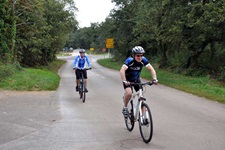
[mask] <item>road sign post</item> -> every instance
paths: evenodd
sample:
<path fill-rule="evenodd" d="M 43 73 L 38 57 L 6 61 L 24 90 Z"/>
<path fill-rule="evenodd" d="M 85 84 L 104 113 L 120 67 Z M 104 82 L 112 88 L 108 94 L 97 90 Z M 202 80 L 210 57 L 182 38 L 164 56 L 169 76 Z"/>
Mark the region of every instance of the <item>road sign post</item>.
<path fill-rule="evenodd" d="M 108 55 L 110 58 L 110 49 L 113 48 L 114 48 L 114 39 L 112 38 L 107 38 L 106 41 L 106 47 L 108 50 Z"/>

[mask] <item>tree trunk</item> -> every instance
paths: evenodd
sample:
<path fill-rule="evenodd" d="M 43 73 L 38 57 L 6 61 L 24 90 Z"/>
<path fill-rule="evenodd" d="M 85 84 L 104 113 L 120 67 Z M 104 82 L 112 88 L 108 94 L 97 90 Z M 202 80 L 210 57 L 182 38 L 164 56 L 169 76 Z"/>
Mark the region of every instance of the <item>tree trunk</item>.
<path fill-rule="evenodd" d="M 216 52 L 215 43 L 216 42 L 211 42 L 210 44 L 211 56 L 210 60 L 213 60 L 214 57 Z"/>
<path fill-rule="evenodd" d="M 201 54 L 204 50 L 206 46 L 207 46 L 209 42 L 207 40 L 205 43 L 204 41 L 200 49 L 196 51 L 192 50 L 193 54 L 187 59 L 187 63 L 182 67 L 186 69 L 189 68 L 198 68 L 199 67 L 198 60 Z"/>
<path fill-rule="evenodd" d="M 167 48 L 166 44 L 161 41 L 160 42 L 161 56 L 161 58 L 159 68 L 165 68 L 169 65 L 167 65 L 168 60 L 167 55 Z"/>

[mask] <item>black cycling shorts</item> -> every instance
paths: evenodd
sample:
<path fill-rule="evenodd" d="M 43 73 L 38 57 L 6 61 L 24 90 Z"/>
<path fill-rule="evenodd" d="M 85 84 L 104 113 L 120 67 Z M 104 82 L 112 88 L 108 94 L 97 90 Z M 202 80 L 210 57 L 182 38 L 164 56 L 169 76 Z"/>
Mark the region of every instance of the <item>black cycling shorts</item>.
<path fill-rule="evenodd" d="M 134 88 L 136 92 L 139 90 L 139 85 L 134 85 L 133 87 L 132 89 L 131 85 L 127 85 L 123 82 L 124 89 L 129 88 L 131 88 L 133 92 L 133 88 Z M 141 83 L 140 79 L 138 79 L 138 80 L 133 83 Z M 129 80 L 128 82 L 130 82 Z"/>
<path fill-rule="evenodd" d="M 84 80 L 85 79 L 87 79 L 87 71 L 85 70 L 76 69 L 75 73 L 76 77 L 76 79 L 81 79 L 83 73 Z"/>

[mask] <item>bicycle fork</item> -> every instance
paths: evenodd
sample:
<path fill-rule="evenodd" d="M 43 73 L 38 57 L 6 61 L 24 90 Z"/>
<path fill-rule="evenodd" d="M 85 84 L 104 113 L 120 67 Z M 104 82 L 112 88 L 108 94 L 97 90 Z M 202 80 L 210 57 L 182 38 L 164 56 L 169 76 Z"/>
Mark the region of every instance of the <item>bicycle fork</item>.
<path fill-rule="evenodd" d="M 142 108 L 142 103 L 146 103 L 145 102 L 146 99 L 142 97 L 141 96 L 138 100 L 138 105 L 139 115 L 140 113 L 139 120 L 140 118 L 142 125 L 144 121 L 144 118 L 148 118 L 148 115 L 147 117 L 148 113 L 145 113 L 146 109 L 144 108 Z M 138 113 L 135 114 L 138 115 Z"/>
<path fill-rule="evenodd" d="M 82 92 L 83 92 L 83 86 L 85 81 L 82 79 L 80 79 L 79 82 L 79 91 Z"/>

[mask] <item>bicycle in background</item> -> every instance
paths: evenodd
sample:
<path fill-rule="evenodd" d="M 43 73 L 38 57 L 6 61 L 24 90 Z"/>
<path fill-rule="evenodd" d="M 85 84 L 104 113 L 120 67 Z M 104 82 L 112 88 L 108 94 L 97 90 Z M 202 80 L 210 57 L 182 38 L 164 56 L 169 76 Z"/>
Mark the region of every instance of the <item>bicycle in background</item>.
<path fill-rule="evenodd" d="M 140 133 L 142 138 L 145 143 L 149 143 L 151 141 L 153 133 L 153 122 L 151 112 L 149 107 L 147 103 L 146 102 L 146 98 L 144 98 L 143 93 L 144 93 L 143 88 L 146 85 L 150 85 L 150 86 L 154 84 L 153 82 L 146 82 L 144 83 L 131 83 L 131 85 L 132 89 L 134 85 L 138 85 L 139 87 L 139 91 L 135 92 L 133 92 L 127 107 L 128 107 L 128 110 L 129 114 L 128 118 L 125 118 L 125 123 L 128 130 L 131 131 L 133 130 L 135 122 L 138 121 L 139 123 L 139 127 Z M 137 95 L 138 99 L 134 99 Z M 134 91 L 133 89 L 132 91 Z"/>

